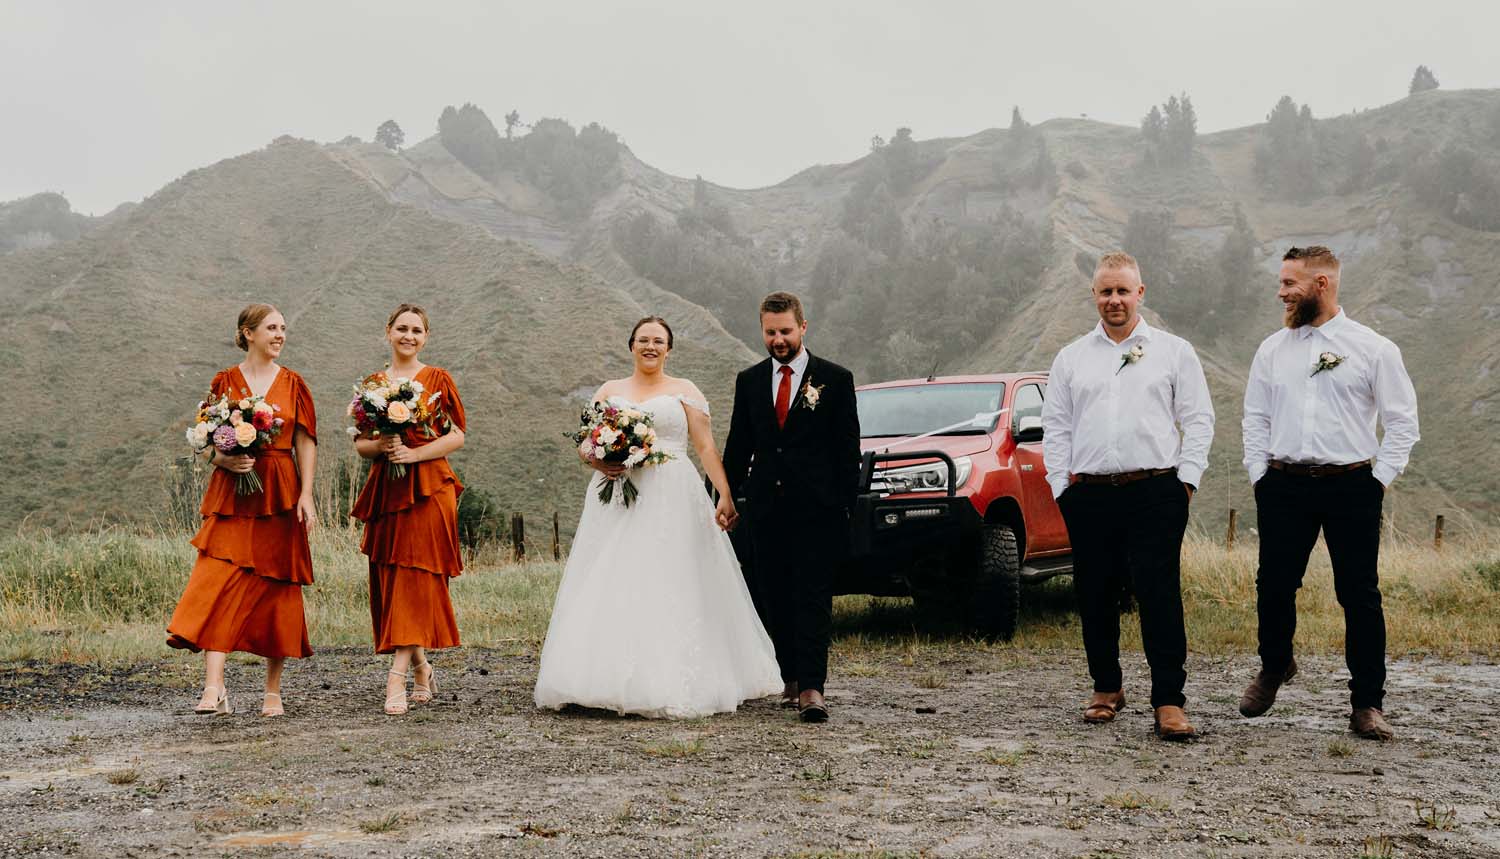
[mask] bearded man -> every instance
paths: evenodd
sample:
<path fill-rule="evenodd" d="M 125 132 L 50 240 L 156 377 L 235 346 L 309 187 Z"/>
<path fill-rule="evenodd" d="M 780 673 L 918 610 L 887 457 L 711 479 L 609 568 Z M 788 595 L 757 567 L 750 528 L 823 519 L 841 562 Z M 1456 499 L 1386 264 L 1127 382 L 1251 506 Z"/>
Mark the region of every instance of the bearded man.
<path fill-rule="evenodd" d="M 1260 671 L 1243 695 L 1239 709 L 1246 718 L 1262 715 L 1273 705 L 1279 687 L 1298 672 L 1291 648 L 1296 624 L 1295 599 L 1320 530 L 1330 553 L 1336 596 L 1345 616 L 1352 731 L 1365 739 L 1390 740 L 1394 734 L 1383 713 L 1385 670 L 1385 629 L 1377 569 L 1383 494 L 1405 467 L 1418 436 L 1417 398 L 1398 349 L 1390 340 L 1346 316 L 1338 302 L 1341 263 L 1328 247 L 1312 246 L 1287 250 L 1281 268 L 1278 295 L 1285 308 L 1284 327 L 1264 340 L 1254 357 L 1245 394 L 1243 425 L 1244 465 L 1254 486 L 1260 542 L 1257 595 Z M 1385 431 L 1377 442 L 1377 418 Z"/>

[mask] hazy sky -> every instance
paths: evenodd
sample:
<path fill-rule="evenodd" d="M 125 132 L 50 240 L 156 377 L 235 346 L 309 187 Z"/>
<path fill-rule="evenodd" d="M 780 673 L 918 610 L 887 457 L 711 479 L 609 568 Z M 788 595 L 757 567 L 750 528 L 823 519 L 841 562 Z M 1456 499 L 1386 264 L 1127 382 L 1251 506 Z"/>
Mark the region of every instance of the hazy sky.
<path fill-rule="evenodd" d="M 434 133 L 442 106 L 473 101 L 497 121 L 512 107 L 526 120 L 557 115 L 579 125 L 595 120 L 616 131 L 641 159 L 669 172 L 742 188 L 773 184 L 810 165 L 851 160 L 866 152 L 870 137 L 910 125 L 918 138 L 965 135 L 1007 123 L 1013 103 L 1033 122 L 1080 115 L 1134 126 L 1150 105 L 1184 89 L 1192 96 L 1203 132 L 1260 122 L 1282 93 L 1311 104 L 1318 117 L 1376 106 L 1404 97 L 1414 66 L 1425 62 L 1449 89 L 1500 87 L 1500 58 L 1491 39 L 1500 29 L 1500 3 L 1478 0 L 1321 2 L 1000 2 L 759 0 L 755 2 L 497 2 L 94 2 L 0 0 L 0 202 L 44 190 L 63 191 L 78 211 L 101 213 L 123 201 L 140 199 L 188 170 L 262 146 L 283 133 L 328 142 L 352 133 L 369 140 L 379 122 L 394 117 L 413 143 Z"/>

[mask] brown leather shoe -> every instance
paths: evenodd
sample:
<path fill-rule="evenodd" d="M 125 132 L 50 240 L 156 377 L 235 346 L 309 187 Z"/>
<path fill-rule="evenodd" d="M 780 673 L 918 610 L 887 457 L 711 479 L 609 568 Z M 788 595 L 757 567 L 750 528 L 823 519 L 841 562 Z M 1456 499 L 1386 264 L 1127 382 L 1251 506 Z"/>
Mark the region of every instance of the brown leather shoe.
<path fill-rule="evenodd" d="M 1276 674 L 1261 670 L 1245 690 L 1239 703 L 1239 710 L 1243 716 L 1252 718 L 1260 716 L 1267 712 L 1274 703 L 1280 686 L 1288 682 L 1298 672 L 1294 658 L 1283 672 Z"/>
<path fill-rule="evenodd" d="M 1171 741 L 1183 741 L 1191 739 L 1196 736 L 1196 731 L 1190 723 L 1183 708 L 1175 706 L 1168 705 L 1155 708 L 1155 733 L 1161 739 Z"/>
<path fill-rule="evenodd" d="M 779 703 L 779 706 L 784 709 L 793 709 L 798 707 L 799 690 L 797 682 L 788 682 L 784 686 Z"/>
<path fill-rule="evenodd" d="M 823 695 L 816 690 L 809 689 L 801 692 L 798 701 L 798 711 L 799 719 L 805 723 L 822 723 L 828 721 L 828 710 Z"/>
<path fill-rule="evenodd" d="M 1350 719 L 1350 731 L 1363 738 L 1385 742 L 1394 739 L 1394 733 L 1391 727 L 1384 717 L 1381 709 L 1367 707 L 1353 709 Z"/>
<path fill-rule="evenodd" d="M 1100 724 L 1112 721 L 1120 710 L 1126 705 L 1126 700 L 1121 690 L 1114 692 L 1094 692 L 1084 709 L 1083 718 L 1085 722 L 1093 724 Z"/>

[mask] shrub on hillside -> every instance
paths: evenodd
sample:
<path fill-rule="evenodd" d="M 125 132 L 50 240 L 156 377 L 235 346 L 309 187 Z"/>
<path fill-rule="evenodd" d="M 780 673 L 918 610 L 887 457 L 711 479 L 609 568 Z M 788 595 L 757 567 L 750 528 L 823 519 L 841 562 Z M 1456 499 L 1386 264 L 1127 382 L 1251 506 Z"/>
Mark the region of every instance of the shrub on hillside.
<path fill-rule="evenodd" d="M 618 183 L 619 144 L 617 135 L 594 122 L 577 131 L 563 119 L 547 118 L 534 123 L 530 133 L 518 141 L 522 174 L 530 181 L 548 193 L 565 216 L 575 218 L 585 216 L 595 202 Z"/>
<path fill-rule="evenodd" d="M 466 102 L 461 108 L 446 107 L 440 115 L 438 123 L 440 142 L 452 155 L 476 173 L 487 178 L 494 178 L 499 172 L 504 162 L 502 141 L 495 127 L 481 108 Z"/>
<path fill-rule="evenodd" d="M 1443 215 L 1462 225 L 1479 230 L 1500 231 L 1500 185 L 1495 167 L 1470 149 L 1451 144 L 1438 153 L 1424 159 L 1408 172 L 1406 181 L 1418 198 Z"/>

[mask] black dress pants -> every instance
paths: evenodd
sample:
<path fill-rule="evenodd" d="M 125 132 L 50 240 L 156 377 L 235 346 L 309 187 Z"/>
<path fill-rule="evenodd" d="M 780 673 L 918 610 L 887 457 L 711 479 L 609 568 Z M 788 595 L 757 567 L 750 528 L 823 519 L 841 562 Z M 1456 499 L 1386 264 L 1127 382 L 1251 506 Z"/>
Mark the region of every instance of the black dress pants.
<path fill-rule="evenodd" d="M 832 630 L 831 607 L 833 575 L 847 552 L 849 523 L 846 510 L 826 507 L 786 497 L 755 499 L 751 505 L 754 578 L 757 604 L 773 643 L 783 683 L 797 683 L 800 690 L 823 691 L 827 675 L 827 662 Z"/>
<path fill-rule="evenodd" d="M 1128 581 L 1135 591 L 1145 655 L 1152 674 L 1151 707 L 1183 706 L 1187 649 L 1180 585 L 1180 553 L 1187 520 L 1189 501 L 1185 487 L 1173 472 L 1117 486 L 1081 483 L 1072 484 L 1059 499 L 1073 553 L 1073 576 L 1089 670 L 1096 693 L 1121 691 L 1122 675 L 1119 659 L 1119 619 L 1122 587 Z"/>
<path fill-rule="evenodd" d="M 1330 555 L 1336 596 L 1345 616 L 1345 653 L 1353 708 L 1382 707 L 1385 677 L 1385 627 L 1378 578 L 1379 529 L 1385 488 L 1367 467 L 1339 474 L 1313 477 L 1271 469 L 1254 486 L 1260 542 L 1257 590 L 1259 653 L 1264 670 L 1282 672 L 1292 660 L 1296 617 L 1296 594 L 1302 583 L 1311 553 L 1321 529 Z"/>

